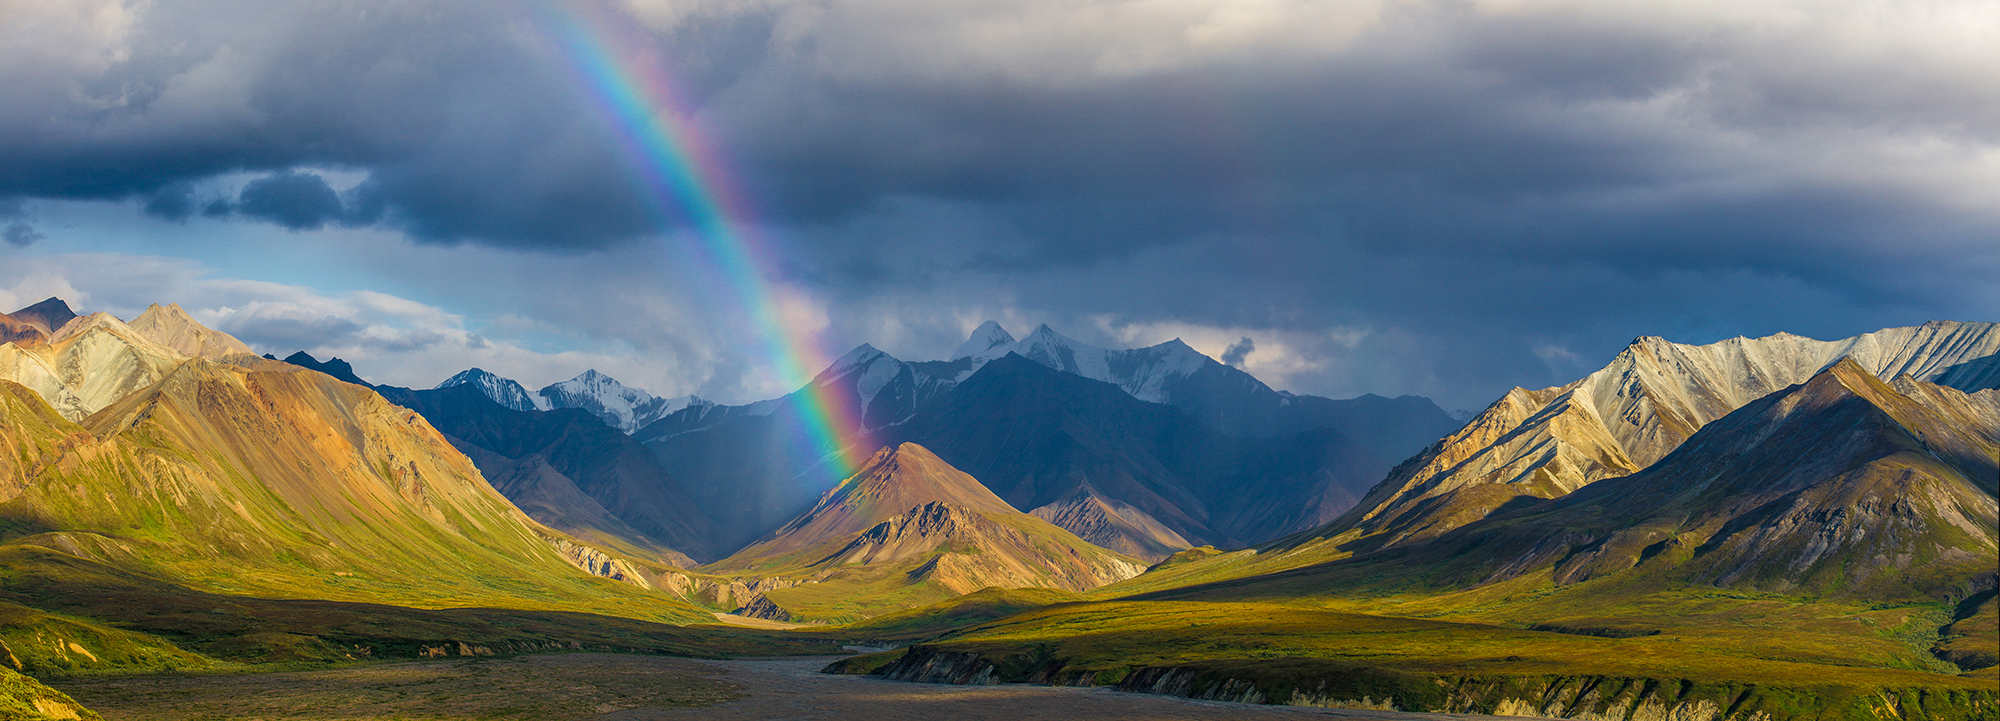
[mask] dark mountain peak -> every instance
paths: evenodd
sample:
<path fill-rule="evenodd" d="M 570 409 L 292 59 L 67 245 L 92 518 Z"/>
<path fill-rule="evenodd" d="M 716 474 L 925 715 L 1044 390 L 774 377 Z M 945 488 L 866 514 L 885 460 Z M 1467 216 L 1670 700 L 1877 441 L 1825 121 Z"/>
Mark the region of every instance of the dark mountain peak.
<path fill-rule="evenodd" d="M 319 361 L 305 351 L 301 350 L 283 359 L 287 363 L 317 371 L 346 382 L 367 387 L 374 387 L 356 375 L 349 363 L 334 356 L 323 362 Z"/>
<path fill-rule="evenodd" d="M 8 314 L 14 318 L 37 326 L 47 334 L 52 335 L 78 316 L 62 299 L 53 296 L 44 300 Z"/>

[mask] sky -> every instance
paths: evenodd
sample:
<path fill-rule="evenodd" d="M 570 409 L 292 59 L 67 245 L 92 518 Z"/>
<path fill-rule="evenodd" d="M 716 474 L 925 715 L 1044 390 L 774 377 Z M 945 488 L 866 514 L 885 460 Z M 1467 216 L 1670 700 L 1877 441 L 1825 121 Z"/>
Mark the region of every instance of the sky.
<path fill-rule="evenodd" d="M 537 387 L 594 368 L 655 393 L 746 403 L 792 390 L 755 334 L 754 307 L 700 243 L 703 226 L 658 189 L 553 25 L 580 17 L 621 67 L 672 87 L 675 101 L 652 109 L 688 129 L 727 177 L 735 230 L 761 253 L 758 287 L 785 323 L 834 355 L 863 341 L 905 360 L 941 359 L 984 319 L 1023 335 L 1042 322 L 1085 343 L 1127 348 L 1179 338 L 1282 389 L 1333 397 L 1419 394 L 1449 409 L 1479 409 L 1510 387 L 1560 385 L 1599 367 L 1640 334 L 1696 344 L 1783 331 L 1829 339 L 1936 319 L 2000 321 L 2000 3 L 1983 0 L 1347 0 L 469 0 L 266 2 L 227 0 L 0 0 L 0 310 L 54 297 L 130 319 L 151 303 L 173 302 L 264 352 L 342 356 L 370 381 L 424 387 L 476 365 Z"/>

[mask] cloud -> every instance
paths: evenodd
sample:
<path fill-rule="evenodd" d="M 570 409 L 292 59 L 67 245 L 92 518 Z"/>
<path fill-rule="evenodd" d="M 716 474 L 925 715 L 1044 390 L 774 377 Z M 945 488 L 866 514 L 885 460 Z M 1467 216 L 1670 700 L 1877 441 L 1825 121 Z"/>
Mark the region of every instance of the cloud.
<path fill-rule="evenodd" d="M 909 358 L 937 357 L 988 316 L 1020 329 L 1041 321 L 1104 345 L 1172 328 L 1212 355 L 1253 337 L 1238 361 L 1278 386 L 1327 395 L 1426 393 L 1474 408 L 1508 386 L 1566 382 L 1536 348 L 1565 348 L 1587 366 L 1639 333 L 1692 341 L 1782 330 L 1832 337 L 1938 317 L 1979 318 L 2000 304 L 2000 106 L 2000 6 L 1978 0 L 1925 0 L 1901 10 L 1818 0 L 1467 0 L 1204 0 L 1164 3 L 852 0 L 579 0 L 568 5 L 616 60 L 651 72 L 677 92 L 671 118 L 734 185 L 707 188 L 748 213 L 765 284 L 785 290 L 787 317 L 818 329 L 829 354 L 864 340 Z M 745 398 L 777 390 L 732 286 L 720 282 L 679 198 L 651 184 L 662 172 L 610 117 L 546 18 L 464 0 L 308 5 L 202 0 L 181 3 L 13 1 L 0 36 L 0 199 L 33 199 L 37 218 L 6 218 L 10 252 L 56 252 L 118 237 L 173 237 L 116 247 L 131 256 L 178 254 L 220 266 L 203 234 L 251 237 L 346 270 L 340 283 L 274 269 L 296 287 L 383 287 L 463 316 L 419 322 L 335 292 L 336 308 L 284 296 L 215 301 L 272 344 L 326 334 L 396 373 L 436 370 L 468 348 L 529 374 L 573 375 L 552 358 L 570 343 L 652 385 Z M 56 223 L 46 207 L 96 207 Z M 276 253 L 244 240 L 229 253 Z"/>
<path fill-rule="evenodd" d="M 287 172 L 252 181 L 243 188 L 236 207 L 237 212 L 276 223 L 290 230 L 318 229 L 347 215 L 338 194 L 319 176 L 311 173 Z"/>
<path fill-rule="evenodd" d="M 6 224 L 4 230 L 0 232 L 0 238 L 4 238 L 5 242 L 16 247 L 26 247 L 48 237 L 38 231 L 31 225 L 23 221 L 16 220 Z"/>
<path fill-rule="evenodd" d="M 1241 368 L 1246 357 L 1255 350 L 1256 346 L 1250 337 L 1244 336 L 1237 342 L 1226 348 L 1220 359 L 1224 364 L 1234 367 Z"/>
<path fill-rule="evenodd" d="M 18 248 L 30 246 L 47 237 L 28 222 L 25 204 L 18 199 L 12 200 L 0 200 L 0 223 L 5 223 L 0 229 L 0 240 L 4 240 L 7 244 Z"/>

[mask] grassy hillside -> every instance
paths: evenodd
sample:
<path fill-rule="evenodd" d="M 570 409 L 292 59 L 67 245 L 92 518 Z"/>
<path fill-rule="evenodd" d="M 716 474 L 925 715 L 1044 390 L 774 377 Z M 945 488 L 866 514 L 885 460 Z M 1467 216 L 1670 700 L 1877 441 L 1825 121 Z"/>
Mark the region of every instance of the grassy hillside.
<path fill-rule="evenodd" d="M 585 611 L 667 622 L 706 621 L 707 614 L 671 596 L 589 575 L 559 555 L 551 543 L 562 535 L 531 521 L 484 482 L 476 469 L 415 413 L 389 404 L 369 390 L 278 362 L 258 361 L 242 367 L 189 358 L 158 383 L 71 424 L 25 387 L 0 381 L 0 539 L 14 546 L 37 546 L 145 573 L 202 591 L 279 598 L 318 598 L 437 608 L 475 606 Z"/>

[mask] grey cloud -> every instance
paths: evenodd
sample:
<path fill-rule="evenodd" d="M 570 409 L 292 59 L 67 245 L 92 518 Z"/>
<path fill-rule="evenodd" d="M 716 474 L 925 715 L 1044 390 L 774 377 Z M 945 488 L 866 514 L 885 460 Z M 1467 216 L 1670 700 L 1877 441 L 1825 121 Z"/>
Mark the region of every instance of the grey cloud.
<path fill-rule="evenodd" d="M 344 218 L 347 213 L 338 194 L 318 174 L 289 172 L 259 179 L 246 184 L 235 207 L 237 212 L 269 221 L 292 230 L 318 229 L 329 223 Z"/>
<path fill-rule="evenodd" d="M 342 346 L 353 342 L 366 327 L 351 319 L 334 316 L 274 315 L 247 314 L 239 317 L 232 317 L 218 327 L 255 347 L 279 354 L 301 349 Z"/>
<path fill-rule="evenodd" d="M 46 239 L 46 235 L 40 232 L 28 221 L 25 203 L 19 198 L 0 198 L 0 223 L 4 223 L 4 228 L 0 228 L 0 240 L 4 240 L 9 245 L 19 248 L 30 246 L 41 240 Z"/>
<path fill-rule="evenodd" d="M 1280 17 L 1272 41 L 1215 53 L 1178 43 L 1193 26 L 1134 22 L 1103 28 L 1061 22 L 1066 3 L 1047 4 L 1049 28 L 1010 3 L 906 5 L 860 1 L 834 4 L 675 3 L 676 21 L 625 28 L 678 82 L 691 120 L 735 171 L 780 261 L 772 280 L 802 285 L 833 307 L 832 344 L 876 342 L 885 316 L 909 327 L 900 352 L 922 358 L 954 346 L 961 312 L 1007 306 L 1083 336 L 1099 315 L 1314 333 L 1375 328 L 1359 345 L 1316 348 L 1331 370 L 1299 391 L 1457 394 L 1466 408 L 1523 379 L 1558 383 L 1533 347 L 1567 347 L 1588 363 L 1642 332 L 1691 341 L 1783 330 L 1832 337 L 1938 317 L 1987 316 L 2000 300 L 2000 214 L 1980 159 L 2000 145 L 2000 89 L 1991 82 L 1993 50 L 1960 43 L 1915 13 L 1871 19 L 1872 43 L 1833 42 L 1859 9 L 1750 3 L 1729 12 L 1648 4 L 1534 3 L 1499 12 L 1477 3 L 1397 4 L 1347 37 L 1296 39 L 1329 24 Z M 423 243 L 556 251 L 576 267 L 543 283 L 546 319 L 588 340 L 631 338 L 645 351 L 704 357 L 712 389 L 728 389 L 752 373 L 721 320 L 687 337 L 665 338 L 652 315 L 601 312 L 603 294 L 658 299 L 660 278 L 598 272 L 686 225 L 685 208 L 644 181 L 646 160 L 615 131 L 543 27 L 479 3 L 293 5 L 217 1 L 147 6 L 125 60 L 94 70 L 44 62 L 7 78 L 11 100 L 0 112 L 0 197 L 133 200 L 165 220 L 231 217 L 292 228 L 381 225 Z M 721 290 L 685 283 L 689 318 L 730 317 Z M 337 194 L 314 171 L 336 168 L 367 179 Z M 1019 42 L 978 43 L 976 34 L 1019 21 Z M 211 195 L 218 177 L 257 177 L 234 198 Z"/>
<path fill-rule="evenodd" d="M 8 223 L 0 234 L 8 244 L 18 247 L 24 247 L 32 245 L 38 241 L 46 239 L 46 235 L 38 231 L 27 222 L 17 220 Z"/>
<path fill-rule="evenodd" d="M 1246 357 L 1255 350 L 1255 344 L 1250 337 L 1242 337 L 1240 341 L 1227 347 L 1220 360 L 1227 365 L 1241 368 Z"/>

